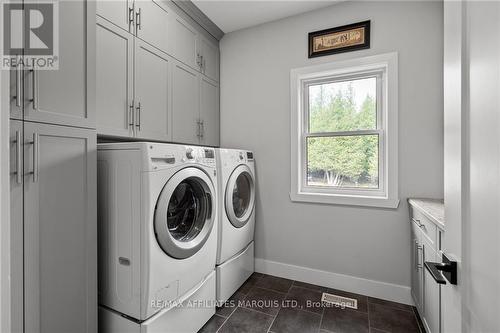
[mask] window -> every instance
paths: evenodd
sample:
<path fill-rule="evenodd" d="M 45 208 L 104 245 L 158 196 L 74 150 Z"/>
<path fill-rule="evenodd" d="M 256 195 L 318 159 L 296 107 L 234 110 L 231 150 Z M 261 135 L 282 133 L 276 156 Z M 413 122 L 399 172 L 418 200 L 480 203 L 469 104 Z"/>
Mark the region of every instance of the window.
<path fill-rule="evenodd" d="M 387 207 L 396 208 L 399 202 L 397 188 L 397 53 L 382 55 L 291 70 L 292 120 L 292 166 L 291 199 L 297 201 Z"/>

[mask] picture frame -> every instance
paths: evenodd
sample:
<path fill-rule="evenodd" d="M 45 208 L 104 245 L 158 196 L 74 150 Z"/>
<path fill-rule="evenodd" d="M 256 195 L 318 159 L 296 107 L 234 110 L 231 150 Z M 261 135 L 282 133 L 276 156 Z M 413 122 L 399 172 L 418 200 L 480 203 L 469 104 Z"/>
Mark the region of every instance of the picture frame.
<path fill-rule="evenodd" d="M 308 33 L 308 57 L 311 58 L 358 50 L 370 48 L 370 20 L 360 22 L 328 29 Z"/>

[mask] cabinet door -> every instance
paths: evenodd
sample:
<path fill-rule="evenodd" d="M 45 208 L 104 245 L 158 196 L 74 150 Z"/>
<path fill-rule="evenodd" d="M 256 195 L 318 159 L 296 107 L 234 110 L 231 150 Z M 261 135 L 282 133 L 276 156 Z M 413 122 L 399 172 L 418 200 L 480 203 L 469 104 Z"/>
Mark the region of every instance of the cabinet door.
<path fill-rule="evenodd" d="M 202 120 L 202 144 L 210 146 L 219 146 L 220 139 L 219 120 L 219 87 L 216 83 L 201 75 L 200 84 L 200 116 Z"/>
<path fill-rule="evenodd" d="M 23 77 L 25 74 L 21 65 L 17 65 L 22 59 L 22 52 L 19 52 L 12 57 L 15 58 L 16 64 L 12 64 L 9 75 L 10 104 L 10 118 L 23 120 L 23 106 L 24 102 L 23 95 Z M 10 31 L 11 37 L 11 45 L 22 45 L 22 41 L 24 37 L 22 29 L 15 29 L 16 24 L 10 28 L 14 30 Z M 23 0 L 13 0 L 8 3 L 21 5 L 23 4 Z M 24 15 L 20 15 L 17 19 L 21 21 L 22 26 L 24 26 Z"/>
<path fill-rule="evenodd" d="M 197 63 L 197 38 L 198 34 L 195 28 L 182 18 L 172 13 L 173 18 L 171 20 L 170 38 L 171 42 L 171 53 L 176 59 L 193 68 L 200 70 L 200 67 Z"/>
<path fill-rule="evenodd" d="M 440 285 L 435 281 L 430 273 L 424 268 L 423 279 L 423 306 L 424 312 L 423 318 L 424 324 L 428 333 L 436 333 L 440 332 Z M 423 254 L 424 262 L 429 261 L 436 262 L 438 258 L 436 252 L 432 249 L 429 241 L 423 236 L 423 244 L 422 242 L 423 249 Z"/>
<path fill-rule="evenodd" d="M 209 78 L 218 82 L 219 80 L 219 47 L 215 42 L 211 41 L 204 37 L 201 37 L 199 42 L 201 50 L 202 60 L 202 72 Z"/>
<path fill-rule="evenodd" d="M 134 22 L 135 18 L 134 7 L 134 0 L 100 0 L 96 2 L 96 14 L 100 16 L 120 28 L 131 33 L 134 33 Z"/>
<path fill-rule="evenodd" d="M 136 13 L 138 13 L 138 23 L 136 20 L 136 36 L 163 51 L 168 53 L 169 14 L 165 7 L 160 6 L 157 2 L 150 0 L 144 0 L 140 1 L 136 1 L 135 5 L 136 9 Z"/>
<path fill-rule="evenodd" d="M 96 37 L 96 98 L 97 120 L 97 129 L 99 134 L 127 137 L 133 136 L 133 118 L 134 112 L 133 105 L 133 55 L 134 51 L 133 36 L 122 30 L 114 26 L 102 18 L 97 18 Z"/>
<path fill-rule="evenodd" d="M 173 87 L 172 92 L 173 140 L 175 142 L 193 144 L 199 144 L 199 130 L 198 126 L 199 120 L 199 90 L 198 75 L 196 71 L 184 65 L 177 61 L 174 61 L 172 72 L 172 83 Z"/>
<path fill-rule="evenodd" d="M 23 113 L 24 100 L 23 95 L 24 92 L 23 85 L 25 73 L 22 68 L 22 65 L 16 63 L 16 66 L 9 71 L 9 79 L 10 101 L 10 118 L 14 119 L 23 120 Z M 17 58 L 20 63 L 21 57 L 19 55 Z"/>
<path fill-rule="evenodd" d="M 11 288 L 10 292 L 11 318 L 12 332 L 23 332 L 23 233 L 23 138 L 23 126 L 22 121 L 12 120 L 10 123 L 10 144 L 9 148 L 10 158 L 10 239 L 10 249 L 11 253 L 10 264 L 10 276 Z"/>
<path fill-rule="evenodd" d="M 136 38 L 135 57 L 135 99 L 136 116 L 135 120 L 136 136 L 145 139 L 163 140 L 167 141 L 171 139 L 171 132 L 170 127 L 171 123 L 170 92 L 170 59 L 168 55 L 140 40 Z"/>
<path fill-rule="evenodd" d="M 59 1 L 59 68 L 55 70 L 41 70 L 35 69 L 30 71 L 25 84 L 25 96 L 26 103 L 24 111 L 25 120 L 80 127 L 95 128 L 95 14 L 95 1 L 90 0 L 86 1 Z"/>
<path fill-rule="evenodd" d="M 25 278 L 24 285 L 26 297 L 24 306 L 25 322 L 25 332 L 40 332 L 44 333 L 61 332 L 97 332 L 97 266 L 96 177 L 96 132 L 91 130 L 25 122 L 24 133 L 25 142 L 24 165 L 25 172 L 24 185 L 24 268 Z"/>
<path fill-rule="evenodd" d="M 420 229 L 415 223 L 411 222 L 411 244 L 412 248 L 411 257 L 411 292 L 416 306 L 418 310 L 422 311 L 422 260 L 421 255 L 422 247 L 419 235 L 420 235 Z"/>

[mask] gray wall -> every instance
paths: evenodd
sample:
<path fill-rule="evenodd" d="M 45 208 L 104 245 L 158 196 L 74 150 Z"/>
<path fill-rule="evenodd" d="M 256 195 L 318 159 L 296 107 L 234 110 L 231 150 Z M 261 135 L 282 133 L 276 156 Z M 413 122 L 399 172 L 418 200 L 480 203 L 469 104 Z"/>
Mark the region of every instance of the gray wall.
<path fill-rule="evenodd" d="M 443 197 L 443 116 L 442 105 L 443 11 L 441 2 L 353 2 L 349 1 L 316 11 L 227 34 L 221 41 L 221 145 L 230 148 L 246 148 L 255 151 L 257 176 L 256 241 L 256 257 L 267 260 L 405 286 L 410 286 L 410 233 L 406 197 Z M 399 189 L 401 204 L 397 210 L 315 204 L 293 203 L 289 199 L 290 181 L 290 69 L 309 65 L 389 52 L 397 51 L 399 56 Z M 372 49 L 312 59 L 307 59 L 307 33 L 313 31 L 361 21 L 369 19 L 372 23 Z"/>

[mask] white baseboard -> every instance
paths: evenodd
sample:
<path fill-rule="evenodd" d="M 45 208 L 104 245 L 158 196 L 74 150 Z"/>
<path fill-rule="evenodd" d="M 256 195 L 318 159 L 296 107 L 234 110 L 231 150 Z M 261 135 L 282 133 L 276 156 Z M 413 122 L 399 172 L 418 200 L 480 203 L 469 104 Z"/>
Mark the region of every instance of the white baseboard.
<path fill-rule="evenodd" d="M 298 266 L 267 260 L 259 258 L 255 258 L 255 271 L 262 273 L 290 279 L 313 284 L 360 294 L 406 304 L 413 305 L 410 291 L 410 287 L 361 278 L 357 277 Z"/>

